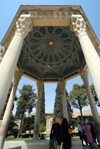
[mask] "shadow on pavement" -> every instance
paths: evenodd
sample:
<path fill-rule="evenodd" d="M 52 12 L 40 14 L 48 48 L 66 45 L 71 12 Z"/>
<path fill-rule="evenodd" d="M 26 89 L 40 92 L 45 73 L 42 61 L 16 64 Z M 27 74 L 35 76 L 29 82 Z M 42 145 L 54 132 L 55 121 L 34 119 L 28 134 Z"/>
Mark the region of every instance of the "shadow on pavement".
<path fill-rule="evenodd" d="M 21 149 L 21 146 L 18 146 L 18 147 L 6 148 L 9 149 Z"/>

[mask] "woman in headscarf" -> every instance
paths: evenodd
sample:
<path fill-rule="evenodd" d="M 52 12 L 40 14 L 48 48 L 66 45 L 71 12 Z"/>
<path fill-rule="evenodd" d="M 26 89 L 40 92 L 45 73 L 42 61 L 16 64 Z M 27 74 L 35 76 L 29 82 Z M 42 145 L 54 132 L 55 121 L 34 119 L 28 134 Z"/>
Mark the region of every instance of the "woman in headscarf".
<path fill-rule="evenodd" d="M 50 139 L 54 138 L 52 137 L 55 136 L 57 142 L 57 146 L 56 149 L 60 149 L 61 144 L 63 144 L 62 132 L 62 128 L 60 119 L 58 116 L 55 120 L 55 122 L 52 126 L 50 134 Z"/>
<path fill-rule="evenodd" d="M 66 118 L 64 118 L 62 124 L 63 138 L 63 145 L 64 149 L 71 149 L 71 145 L 72 147 L 71 142 L 71 137 L 69 133 L 68 134 L 68 129 L 70 126 Z"/>
<path fill-rule="evenodd" d="M 91 127 L 88 120 L 86 118 L 85 123 L 85 129 L 84 130 L 86 133 L 87 142 L 89 143 L 91 149 L 94 149 L 92 136 L 91 131 Z"/>

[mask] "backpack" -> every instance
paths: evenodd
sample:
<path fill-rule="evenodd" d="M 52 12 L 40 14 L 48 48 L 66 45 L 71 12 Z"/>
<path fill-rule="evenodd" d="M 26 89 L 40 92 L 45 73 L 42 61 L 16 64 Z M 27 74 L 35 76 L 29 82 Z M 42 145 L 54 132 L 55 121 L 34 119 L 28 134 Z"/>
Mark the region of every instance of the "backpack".
<path fill-rule="evenodd" d="M 50 138 L 49 145 L 49 149 L 56 149 L 57 145 L 57 142 L 55 136 L 53 136 L 51 140 Z"/>

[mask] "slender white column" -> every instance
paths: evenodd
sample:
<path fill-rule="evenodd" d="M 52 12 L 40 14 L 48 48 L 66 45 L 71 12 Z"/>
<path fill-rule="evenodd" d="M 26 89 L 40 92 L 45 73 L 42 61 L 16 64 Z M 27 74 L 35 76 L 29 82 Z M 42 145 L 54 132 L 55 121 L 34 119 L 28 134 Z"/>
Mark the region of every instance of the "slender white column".
<path fill-rule="evenodd" d="M 21 15 L 16 23 L 16 27 L 17 29 L 13 38 L 3 58 L 0 65 L 0 116 L 1 116 L 4 106 L 7 96 L 8 91 L 10 87 L 11 81 L 14 73 L 15 67 L 17 63 L 20 53 L 23 43 L 23 41 L 28 32 L 30 31 L 31 27 L 31 18 L 29 14 L 27 15 Z"/>
<path fill-rule="evenodd" d="M 59 82 L 62 94 L 62 98 L 63 108 L 63 117 L 67 119 L 69 122 L 68 115 L 67 104 L 66 99 L 66 95 L 65 91 L 66 81 L 62 80 L 59 81 Z"/>
<path fill-rule="evenodd" d="M 98 139 L 100 144 L 100 120 L 96 105 L 95 104 L 92 93 L 91 92 L 89 85 L 88 78 L 88 72 L 87 71 L 83 71 L 80 73 L 82 80 L 83 78 L 83 81 L 85 85 L 88 97 L 91 109 L 92 113 L 96 128 Z"/>
<path fill-rule="evenodd" d="M 79 38 L 80 43 L 82 48 L 85 59 L 88 66 L 88 68 L 90 72 L 93 83 L 97 94 L 98 100 L 99 98 L 99 104 L 100 102 L 100 81 L 98 81 L 98 78 L 100 78 L 100 58 L 88 36 L 86 30 L 86 24 L 84 20 L 81 15 L 72 15 L 71 20 L 72 18 L 72 26 L 75 33 L 76 33 Z"/>
<path fill-rule="evenodd" d="M 6 134 L 8 127 L 9 122 L 12 109 L 14 100 L 15 98 L 17 87 L 20 79 L 22 75 L 22 73 L 18 71 L 15 71 L 14 76 L 14 81 L 12 89 L 8 102 L 4 115 L 0 128 L 0 149 L 3 149 L 4 142 Z"/>
<path fill-rule="evenodd" d="M 35 122 L 34 129 L 34 131 L 33 140 L 38 140 L 39 136 L 39 130 L 40 116 L 40 106 L 41 102 L 40 99 L 41 95 L 40 97 L 43 86 L 43 81 L 39 80 L 37 82 L 38 96 L 36 108 Z"/>

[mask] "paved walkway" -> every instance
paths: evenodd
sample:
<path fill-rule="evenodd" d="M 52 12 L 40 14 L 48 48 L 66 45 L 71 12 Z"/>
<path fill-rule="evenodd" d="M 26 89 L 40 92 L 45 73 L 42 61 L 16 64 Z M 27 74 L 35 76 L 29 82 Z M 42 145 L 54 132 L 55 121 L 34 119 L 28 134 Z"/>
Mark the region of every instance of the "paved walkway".
<path fill-rule="evenodd" d="M 5 141 L 4 146 L 4 148 L 2 149 L 21 149 L 22 143 L 24 141 Z"/>
<path fill-rule="evenodd" d="M 2 149 L 21 149 L 22 143 L 24 141 L 5 141 L 4 148 Z M 72 147 L 73 145 L 72 149 L 76 148 L 74 149 L 80 149 L 80 140 L 78 139 L 72 139 Z M 88 146 L 85 146 L 81 148 L 85 149 L 90 149 L 90 147 Z M 95 147 L 94 149 L 100 149 L 96 147 Z M 45 138 L 48 140 L 49 138 L 50 137 Z M 75 147 L 76 143 L 78 147 Z"/>

